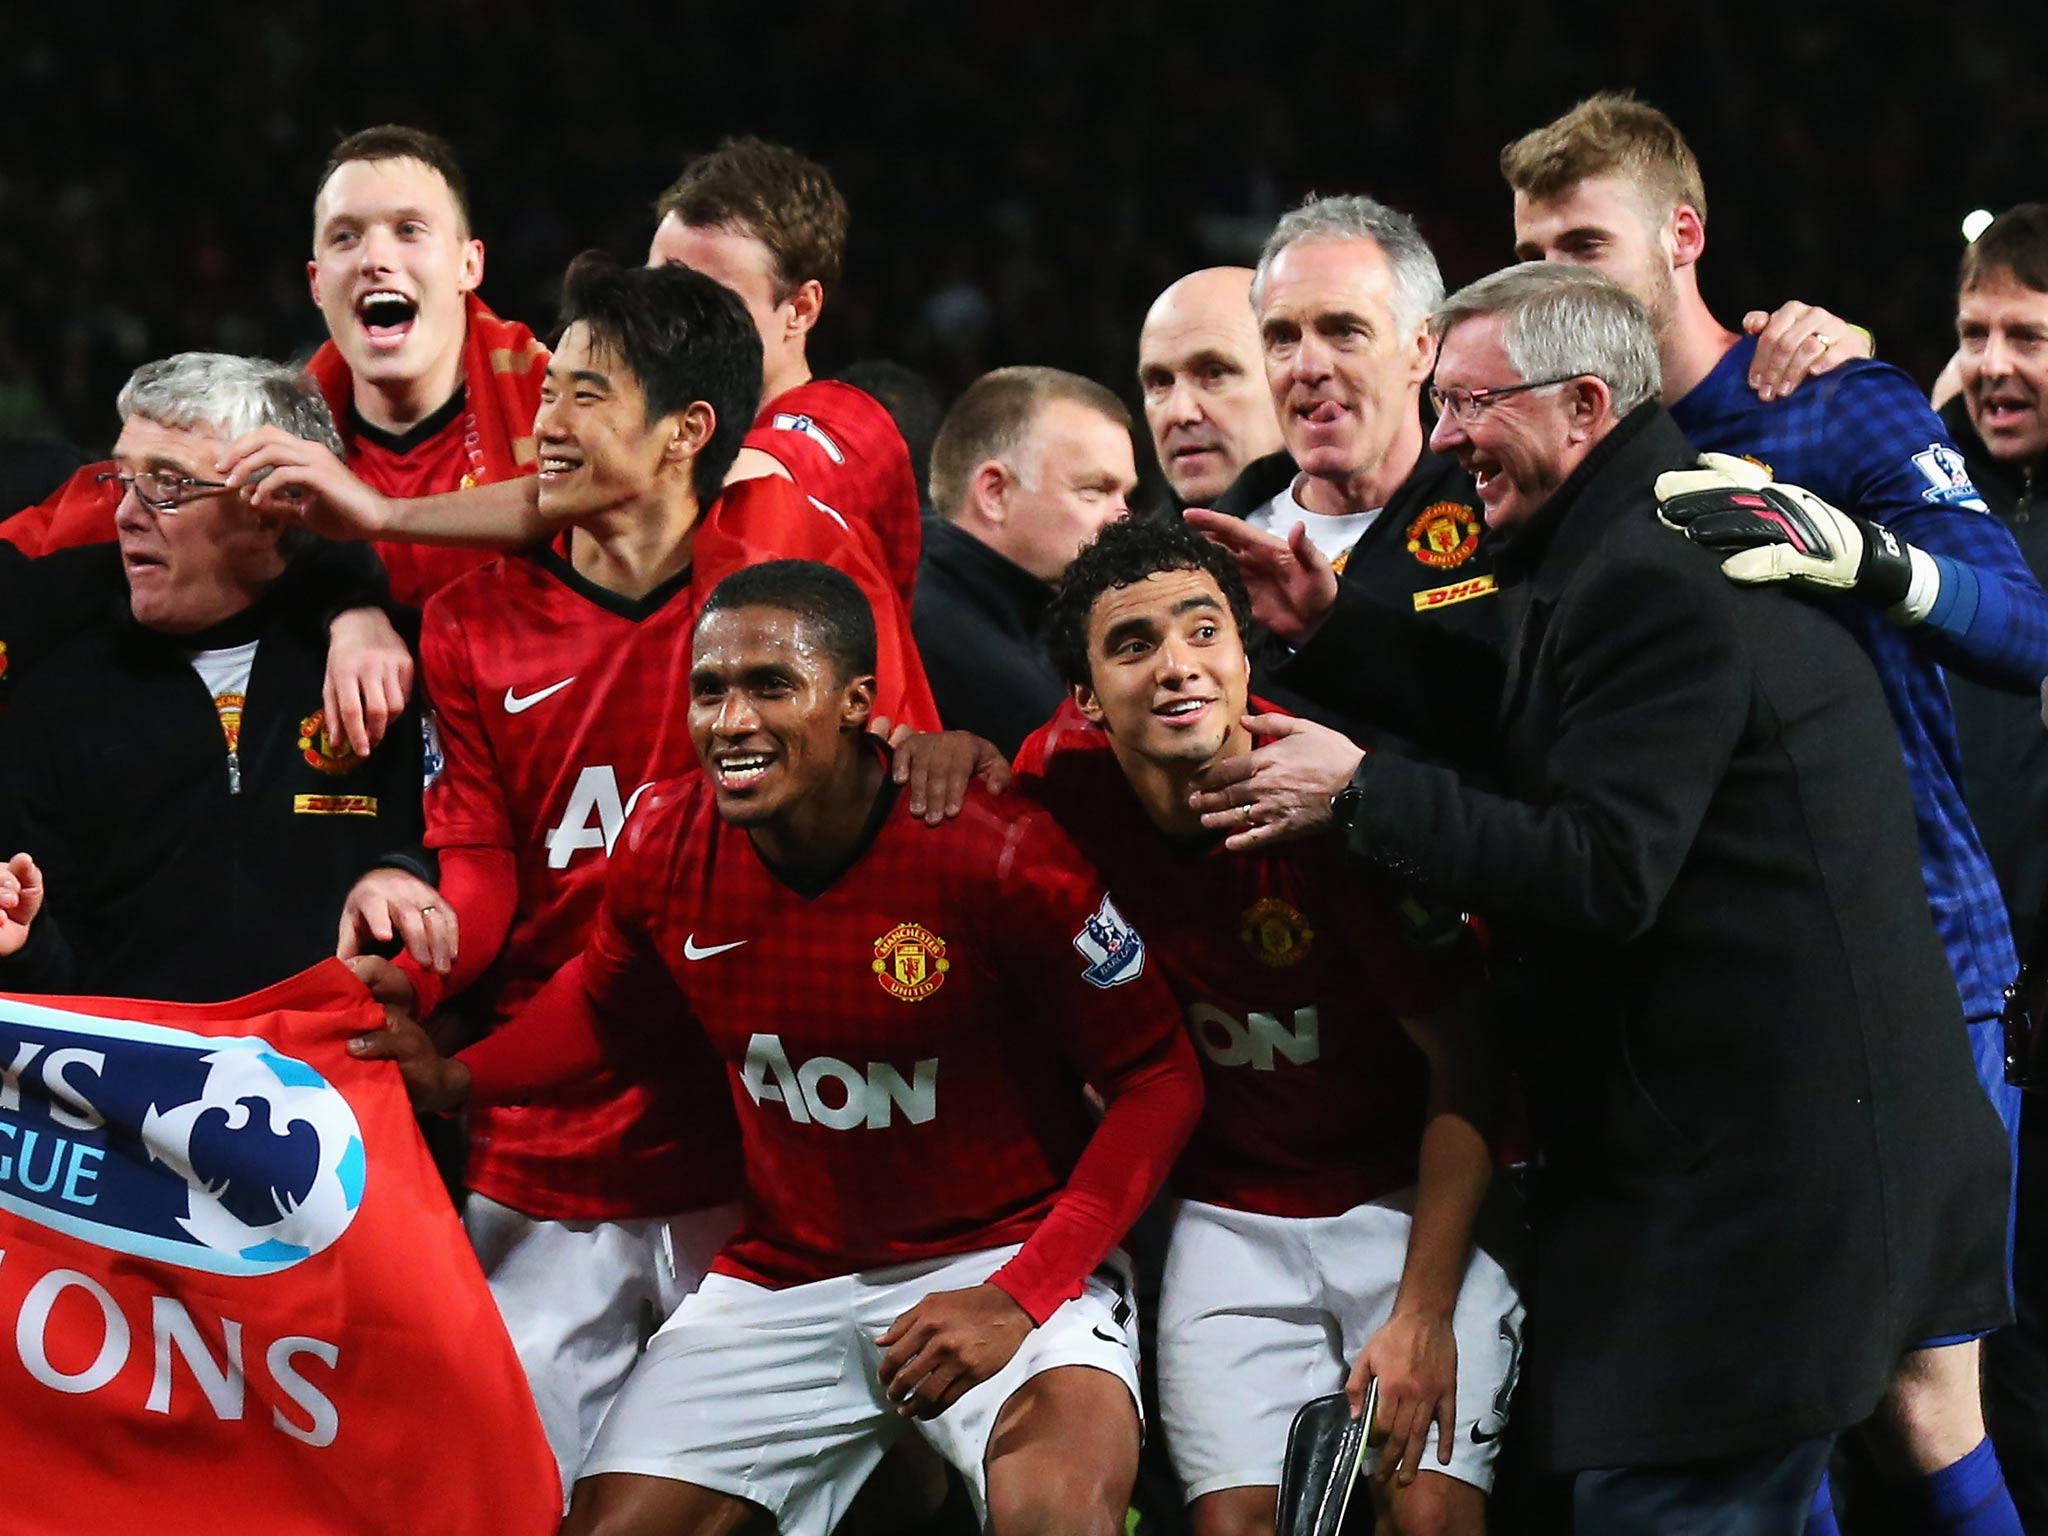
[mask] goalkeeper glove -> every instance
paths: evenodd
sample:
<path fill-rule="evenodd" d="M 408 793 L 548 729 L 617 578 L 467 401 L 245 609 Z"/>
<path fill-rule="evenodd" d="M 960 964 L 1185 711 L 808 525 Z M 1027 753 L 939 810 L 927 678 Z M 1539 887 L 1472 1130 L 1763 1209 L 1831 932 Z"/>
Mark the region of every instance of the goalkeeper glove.
<path fill-rule="evenodd" d="M 1850 593 L 1882 609 L 1900 626 L 1921 623 L 1934 608 L 1941 591 L 1940 570 L 1933 558 L 1881 525 L 1842 511 L 1798 486 L 1774 483 L 1766 469 L 1746 459 L 1711 452 L 1701 456 L 1698 469 L 1662 473 L 1655 483 L 1659 519 L 1703 547 L 1725 553 L 1723 573 L 1741 584 L 1793 583 L 1807 588 Z"/>

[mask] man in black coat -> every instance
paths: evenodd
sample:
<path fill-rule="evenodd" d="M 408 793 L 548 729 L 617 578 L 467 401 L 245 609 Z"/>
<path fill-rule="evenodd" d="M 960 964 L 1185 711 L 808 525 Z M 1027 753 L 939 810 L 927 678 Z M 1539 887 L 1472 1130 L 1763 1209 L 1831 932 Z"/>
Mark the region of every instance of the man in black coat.
<path fill-rule="evenodd" d="M 2035 202 L 2005 211 L 1963 252 L 1957 310 L 1959 395 L 1940 412 L 1989 511 L 2013 534 L 2034 575 L 2048 582 L 2048 310 L 2048 204 Z M 1953 671 L 1948 678 L 1970 814 L 1996 871 L 2021 957 L 2043 964 L 2042 902 L 2048 898 L 2048 735 L 2035 700 L 1978 684 Z M 2019 1136 L 2014 1268 L 2016 1326 L 1993 1336 L 1984 1345 L 1985 1410 L 2015 1504 L 2028 1523 L 2048 1529 L 2048 1106 L 2036 1094 L 2023 1107 Z"/>
<path fill-rule="evenodd" d="M 1931 1340 L 1977 1335 L 2005 1317 L 2003 1137 L 1972 1070 L 1954 987 L 1928 914 L 1895 734 L 1870 665 L 1843 629 L 1796 598 L 1728 583 L 1716 557 L 1659 527 L 1653 483 L 1693 455 L 1660 407 L 1655 342 L 1642 307 L 1598 275 L 1530 264 L 1473 284 L 1440 310 L 1436 445 L 1471 471 L 1494 533 L 1509 642 L 1504 659 L 1347 594 L 1327 571 L 1223 519 L 1196 519 L 1237 551 L 1266 620 L 1304 648 L 1291 667 L 1297 685 L 1382 717 L 1460 766 L 1448 769 L 1356 750 L 1302 721 L 1262 727 L 1275 740 L 1197 802 L 1241 848 L 1312 826 L 1347 821 L 1353 852 L 1483 914 L 1495 929 L 1494 975 L 1542 1151 L 1534 1187 L 1529 1343 L 1517 1414 L 1541 1463 L 1570 1474 L 1578 1530 L 1799 1532 L 1834 1434 L 1868 1417 L 1903 1356 Z"/>
<path fill-rule="evenodd" d="M 214 478 L 219 454 L 231 439 L 266 424 L 338 448 L 327 406 L 293 370 L 271 362 L 191 352 L 140 368 L 120 394 L 123 429 L 114 455 L 124 489 L 116 516 L 120 600 L 27 668 L 0 722 L 0 990 L 210 1002 L 245 995 L 333 954 L 337 919 L 352 882 L 386 853 L 420 838 L 424 741 L 417 710 L 407 710 L 373 750 L 360 756 L 328 712 L 329 603 L 302 561 L 286 562 L 302 535 Z M 76 554 L 87 578 L 106 552 L 80 549 L 28 564 L 32 574 Z"/>
<path fill-rule="evenodd" d="M 1128 410 L 1114 393 L 1087 378 L 1047 367 L 1013 367 L 993 371 L 972 383 L 948 413 L 933 447 L 930 491 L 937 518 L 927 520 L 911 613 L 913 631 L 943 724 L 993 741 L 1008 758 L 1058 707 L 1067 693 L 1044 650 L 1038 631 L 1055 583 L 1082 546 L 1108 522 L 1125 515 L 1137 479 Z"/>

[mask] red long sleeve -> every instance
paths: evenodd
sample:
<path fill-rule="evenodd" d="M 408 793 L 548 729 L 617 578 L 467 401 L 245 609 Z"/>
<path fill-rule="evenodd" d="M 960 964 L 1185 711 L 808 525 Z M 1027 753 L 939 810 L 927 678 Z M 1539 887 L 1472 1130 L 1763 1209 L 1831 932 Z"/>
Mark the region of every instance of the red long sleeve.
<path fill-rule="evenodd" d="M 584 957 L 579 955 L 555 974 L 514 1017 L 456 1055 L 471 1072 L 471 1105 L 517 1103 L 543 1094 L 548 1089 L 585 1078 L 604 1062 L 599 1017 L 586 985 Z"/>
<path fill-rule="evenodd" d="M 415 1016 L 425 1020 L 447 999 L 471 987 L 500 953 L 511 925 L 518 897 L 516 864 L 511 849 L 492 846 L 460 846 L 440 849 L 440 899 L 452 909 L 459 927 L 458 953 L 450 971 L 444 976 L 422 965 L 405 950 L 395 963 L 415 989 Z"/>
<path fill-rule="evenodd" d="M 1199 1068 L 1185 1032 L 1177 1027 L 1152 1051 L 1100 1086 L 1108 1100 L 1107 1109 L 1048 1215 L 1018 1254 L 991 1277 L 1037 1323 L 1044 1323 L 1063 1302 L 1079 1295 L 1086 1280 L 1156 1196 L 1200 1116 L 1203 1094 Z"/>

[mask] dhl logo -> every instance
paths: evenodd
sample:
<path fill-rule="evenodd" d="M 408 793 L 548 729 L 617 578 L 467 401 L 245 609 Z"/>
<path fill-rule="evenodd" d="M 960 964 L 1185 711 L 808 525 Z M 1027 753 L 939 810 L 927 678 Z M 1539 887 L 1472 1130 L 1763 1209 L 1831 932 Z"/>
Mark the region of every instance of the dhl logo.
<path fill-rule="evenodd" d="M 1491 575 L 1484 575 L 1448 585 L 1416 592 L 1413 596 L 1414 611 L 1424 612 L 1491 593 L 1496 590 L 1496 579 Z"/>
<path fill-rule="evenodd" d="M 325 795 L 299 794 L 294 796 L 294 814 L 374 816 L 378 813 L 379 802 L 377 796 L 355 795 Z"/>

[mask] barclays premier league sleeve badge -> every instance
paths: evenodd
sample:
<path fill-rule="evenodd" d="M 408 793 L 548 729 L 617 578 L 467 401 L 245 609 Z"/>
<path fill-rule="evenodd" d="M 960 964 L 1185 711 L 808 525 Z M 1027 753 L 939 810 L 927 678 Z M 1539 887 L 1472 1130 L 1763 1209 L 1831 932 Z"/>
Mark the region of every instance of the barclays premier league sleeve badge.
<path fill-rule="evenodd" d="M 1139 935 L 1123 918 L 1109 897 L 1105 896 L 1095 913 L 1090 916 L 1073 939 L 1074 948 L 1089 962 L 1083 972 L 1083 979 L 1093 986 L 1106 989 L 1135 979 L 1143 973 L 1145 947 Z"/>

